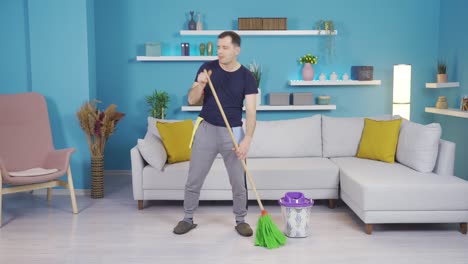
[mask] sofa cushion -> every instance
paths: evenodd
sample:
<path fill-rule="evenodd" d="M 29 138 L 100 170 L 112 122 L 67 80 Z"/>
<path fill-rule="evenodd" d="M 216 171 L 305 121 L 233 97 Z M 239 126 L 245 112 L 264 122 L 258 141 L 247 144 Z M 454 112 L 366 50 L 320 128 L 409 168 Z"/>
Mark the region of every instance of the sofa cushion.
<path fill-rule="evenodd" d="M 157 122 L 155 127 L 157 127 L 167 153 L 168 159 L 167 159 L 169 164 L 184 161 L 190 160 L 191 150 L 189 146 L 193 129 L 193 121 L 189 119 L 184 121 L 169 123 Z"/>
<path fill-rule="evenodd" d="M 351 199 L 353 203 L 359 206 L 363 211 L 371 211 L 375 210 L 379 211 L 396 210 L 406 211 L 413 210 L 436 210 L 440 211 L 449 210 L 468 210 L 468 200 L 466 195 L 468 192 L 468 182 L 461 179 L 455 176 L 445 176 L 432 173 L 424 173 L 418 172 L 399 163 L 388 163 L 377 161 L 352 157 L 346 158 L 332 158 L 332 161 L 337 164 L 340 169 L 340 182 L 341 192 Z"/>
<path fill-rule="evenodd" d="M 145 136 L 145 139 L 138 139 L 137 144 L 139 150 L 144 160 L 153 167 L 160 170 L 162 169 L 167 160 L 167 154 L 161 141 L 157 139 L 154 135 L 150 134 L 150 135 Z"/>
<path fill-rule="evenodd" d="M 287 190 L 292 191 L 300 189 L 338 189 L 339 181 L 339 169 L 333 162 L 326 158 L 316 157 L 311 157 L 307 158 L 262 158 L 248 159 L 246 164 L 258 190 Z M 183 193 L 188 174 L 189 162 L 182 162 L 174 164 L 165 164 L 163 172 L 147 165 L 143 170 L 143 189 L 152 189 L 181 190 Z M 224 163 L 222 159 L 215 159 L 210 171 L 208 174 L 203 186 L 203 190 L 231 190 L 227 173 Z"/>
<path fill-rule="evenodd" d="M 293 191 L 301 188 L 308 189 L 312 188 L 321 189 L 337 189 L 339 185 L 339 168 L 327 158 L 317 157 L 307 157 L 305 158 L 253 158 L 247 160 L 247 165 L 251 174 L 254 179 L 256 187 L 263 190 L 286 190 Z"/>
<path fill-rule="evenodd" d="M 187 180 L 190 161 L 171 164 L 166 164 L 163 169 L 163 172 L 147 165 L 143 170 L 143 189 L 148 190 L 180 190 L 183 198 L 184 188 Z M 222 159 L 215 159 L 213 164 L 207 176 L 203 185 L 203 190 L 231 190 L 231 188 L 224 163 Z M 221 176 L 225 174 L 225 178 Z"/>
<path fill-rule="evenodd" d="M 360 117 L 334 117 L 322 116 L 322 129 L 323 151 L 323 157 L 352 157 L 356 156 L 361 137 L 362 132 L 364 125 L 364 118 Z M 384 116 L 371 117 L 371 119 L 378 120 L 392 120 L 392 115 L 382 115 Z"/>
<path fill-rule="evenodd" d="M 396 156 L 396 160 L 400 163 L 421 172 L 432 172 L 435 166 L 438 153 L 439 141 L 442 133 L 440 124 L 436 123 L 425 125 L 415 123 L 404 120 L 401 126 Z"/>
<path fill-rule="evenodd" d="M 383 161 L 391 163 L 394 163 L 397 144 L 398 144 L 398 139 L 401 121 L 401 119 L 385 121 L 378 121 L 365 118 L 365 123 L 357 155 L 357 157 Z"/>
<path fill-rule="evenodd" d="M 286 120 L 268 121 L 257 121 L 255 131 L 249 152 L 248 157 L 322 157 L 321 128 L 321 115 L 315 115 L 310 117 Z"/>

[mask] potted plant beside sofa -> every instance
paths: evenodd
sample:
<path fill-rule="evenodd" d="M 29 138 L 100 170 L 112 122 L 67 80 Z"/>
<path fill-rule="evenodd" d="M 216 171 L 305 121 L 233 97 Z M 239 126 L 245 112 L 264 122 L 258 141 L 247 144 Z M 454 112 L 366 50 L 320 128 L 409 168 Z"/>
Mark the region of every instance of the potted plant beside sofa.
<path fill-rule="evenodd" d="M 162 91 L 154 90 L 152 94 L 153 95 L 146 96 L 146 104 L 147 104 L 149 108 L 148 110 L 149 116 L 160 119 L 164 119 L 165 117 L 165 110 L 167 109 L 169 102 L 169 96 L 166 91 Z"/>

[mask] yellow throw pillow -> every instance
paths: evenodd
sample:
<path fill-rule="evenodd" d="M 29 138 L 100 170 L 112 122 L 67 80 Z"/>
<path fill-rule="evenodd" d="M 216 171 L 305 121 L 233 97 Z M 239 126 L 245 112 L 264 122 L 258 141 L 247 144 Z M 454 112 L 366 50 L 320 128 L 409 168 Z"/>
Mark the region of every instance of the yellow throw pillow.
<path fill-rule="evenodd" d="M 378 121 L 366 118 L 365 119 L 365 123 L 359 147 L 356 157 L 382 161 L 390 163 L 394 163 L 396 150 L 401 122 L 401 119 L 385 121 Z"/>
<path fill-rule="evenodd" d="M 168 163 L 175 163 L 190 160 L 191 152 L 189 145 L 191 138 L 193 127 L 192 120 L 189 119 L 184 121 L 168 123 L 170 122 L 157 122 L 156 125 L 162 140 L 167 153 L 168 159 Z"/>

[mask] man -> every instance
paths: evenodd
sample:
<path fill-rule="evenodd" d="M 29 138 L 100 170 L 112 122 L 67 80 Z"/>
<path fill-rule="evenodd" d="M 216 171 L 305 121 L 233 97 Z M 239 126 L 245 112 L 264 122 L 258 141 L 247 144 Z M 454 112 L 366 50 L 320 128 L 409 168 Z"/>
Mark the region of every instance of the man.
<path fill-rule="evenodd" d="M 235 228 L 241 236 L 251 236 L 253 232 L 249 224 L 244 221 L 247 213 L 247 195 L 245 174 L 241 161 L 247 157 L 256 124 L 256 95 L 257 91 L 256 82 L 251 72 L 237 61 L 240 50 L 241 39 L 235 32 L 227 31 L 218 35 L 217 50 L 218 60 L 207 62 L 199 68 L 195 81 L 189 92 L 188 99 L 189 104 L 194 104 L 203 98 L 203 106 L 196 124 L 192 147 L 192 151 L 187 182 L 185 187 L 184 206 L 185 215 L 183 220 L 178 223 L 174 230 L 175 234 L 185 234 L 197 226 L 193 221 L 193 214 L 198 206 L 201 187 L 218 153 L 222 155 L 232 188 L 233 198 L 233 211 L 235 215 L 236 224 Z M 206 68 L 215 89 L 230 125 L 238 141 L 239 147 L 237 151 L 233 148 L 232 141 L 216 102 L 208 84 L 208 76 L 203 72 Z M 245 134 L 242 128 L 242 110 L 244 99 L 246 111 L 246 129 Z"/>

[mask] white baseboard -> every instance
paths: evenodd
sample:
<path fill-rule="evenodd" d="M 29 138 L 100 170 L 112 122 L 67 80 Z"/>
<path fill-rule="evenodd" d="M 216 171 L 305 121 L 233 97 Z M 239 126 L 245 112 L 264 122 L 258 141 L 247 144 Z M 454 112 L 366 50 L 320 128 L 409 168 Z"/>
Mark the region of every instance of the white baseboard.
<path fill-rule="evenodd" d="M 116 176 L 131 176 L 131 170 L 105 170 L 104 173 L 105 176 L 111 176 L 109 177 Z M 62 188 L 54 188 L 52 192 L 52 195 L 70 195 L 68 189 Z M 78 196 L 88 196 L 92 193 L 90 189 L 75 189 L 75 194 Z M 37 189 L 39 190 L 34 190 L 33 193 L 35 195 L 46 195 L 47 193 L 47 189 Z"/>

